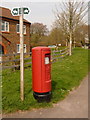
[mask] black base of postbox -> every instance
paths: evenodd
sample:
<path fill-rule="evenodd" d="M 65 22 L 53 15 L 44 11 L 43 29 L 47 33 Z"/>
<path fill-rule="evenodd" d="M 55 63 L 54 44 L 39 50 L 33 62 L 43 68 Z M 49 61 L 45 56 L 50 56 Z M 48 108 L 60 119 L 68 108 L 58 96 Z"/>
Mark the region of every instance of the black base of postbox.
<path fill-rule="evenodd" d="M 43 101 L 50 102 L 51 100 L 51 92 L 41 93 L 33 92 L 33 95 L 36 100 L 40 103 L 41 102 L 45 102 Z"/>

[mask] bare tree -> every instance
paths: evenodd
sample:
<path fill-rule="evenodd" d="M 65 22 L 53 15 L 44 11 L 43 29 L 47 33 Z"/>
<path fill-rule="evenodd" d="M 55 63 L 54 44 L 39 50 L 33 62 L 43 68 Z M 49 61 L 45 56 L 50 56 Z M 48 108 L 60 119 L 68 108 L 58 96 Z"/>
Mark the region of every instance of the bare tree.
<path fill-rule="evenodd" d="M 62 32 L 63 31 L 59 29 L 61 28 L 58 28 L 54 26 L 53 26 L 52 30 L 50 32 L 49 37 L 48 35 L 51 45 L 56 45 L 57 47 L 59 43 L 60 44 L 64 45 L 64 37 Z"/>
<path fill-rule="evenodd" d="M 61 28 L 66 37 L 66 41 L 68 42 L 69 50 L 69 55 L 73 54 L 72 53 L 72 44 L 74 33 L 82 24 L 85 24 L 84 19 L 85 16 L 87 11 L 87 5 L 83 2 L 76 2 L 73 0 L 69 0 L 69 2 L 62 3 L 62 8 L 60 5 L 62 12 L 58 12 L 60 11 L 57 9 L 56 10 L 56 25 Z"/>
<path fill-rule="evenodd" d="M 48 30 L 46 25 L 43 25 L 43 23 L 33 23 L 31 26 L 31 34 L 38 34 L 39 36 L 43 36 L 43 35 L 47 34 Z"/>
<path fill-rule="evenodd" d="M 44 23 L 33 23 L 31 26 L 31 31 L 30 29 L 31 33 L 31 45 L 34 46 L 38 46 L 40 42 L 42 42 L 44 36 L 46 36 L 48 32 L 47 26 L 45 25 L 42 24 Z"/>

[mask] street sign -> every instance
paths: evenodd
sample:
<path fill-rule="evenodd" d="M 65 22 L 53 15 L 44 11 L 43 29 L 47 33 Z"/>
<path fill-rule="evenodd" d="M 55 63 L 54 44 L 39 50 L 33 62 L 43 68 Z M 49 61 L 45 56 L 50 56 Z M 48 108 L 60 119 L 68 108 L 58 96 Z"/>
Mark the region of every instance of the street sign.
<path fill-rule="evenodd" d="M 13 16 L 18 16 L 22 14 L 21 10 L 22 11 L 21 9 L 22 9 L 22 8 L 17 8 L 13 8 L 11 12 Z M 29 12 L 30 12 L 28 8 L 23 8 L 23 9 L 23 14 L 29 14 Z"/>
<path fill-rule="evenodd" d="M 29 14 L 29 9 L 27 8 L 23 8 L 24 15 L 25 14 Z"/>
<path fill-rule="evenodd" d="M 13 16 L 19 16 L 19 9 L 17 8 L 13 8 L 11 12 Z"/>

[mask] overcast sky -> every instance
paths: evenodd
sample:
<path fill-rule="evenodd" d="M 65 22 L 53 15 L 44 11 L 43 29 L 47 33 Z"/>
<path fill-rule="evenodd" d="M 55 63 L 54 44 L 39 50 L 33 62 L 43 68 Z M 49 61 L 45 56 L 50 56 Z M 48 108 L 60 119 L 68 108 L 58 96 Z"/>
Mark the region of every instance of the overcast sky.
<path fill-rule="evenodd" d="M 51 26 L 55 20 L 55 16 L 53 10 L 54 12 L 57 5 L 58 7 L 61 1 L 65 1 L 65 2 L 69 0 L 14 0 L 14 2 L 11 1 L 13 0 L 1 0 L 0 2 L 0 6 L 5 7 L 11 9 L 15 7 L 28 7 L 30 9 L 30 13 L 29 14 L 24 16 L 24 18 L 31 22 L 32 23 L 37 22 L 42 23 L 46 25 L 47 25 L 47 26 L 50 31 L 51 27 Z M 90 0 L 85 0 L 85 2 L 87 2 Z M 83 0 L 79 0 L 77 1 L 81 1 Z"/>
<path fill-rule="evenodd" d="M 32 23 L 37 22 L 42 23 L 46 25 L 47 25 L 48 28 L 51 29 L 51 26 L 55 19 L 55 16 L 53 12 L 55 9 L 56 4 L 57 4 L 59 3 L 51 2 L 18 2 L 18 5 L 17 2 L 2 2 L 0 5 L 0 6 L 12 9 L 12 8 L 17 7 L 28 7 L 30 9 L 30 13 L 28 15 L 24 15 L 24 18 L 28 20 Z"/>

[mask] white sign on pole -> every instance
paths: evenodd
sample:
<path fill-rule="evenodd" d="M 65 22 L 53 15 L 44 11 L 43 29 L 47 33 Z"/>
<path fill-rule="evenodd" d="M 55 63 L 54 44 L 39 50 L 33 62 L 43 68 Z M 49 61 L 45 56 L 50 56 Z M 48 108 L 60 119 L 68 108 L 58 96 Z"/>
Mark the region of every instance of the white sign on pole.
<path fill-rule="evenodd" d="M 25 14 L 29 14 L 29 9 L 27 8 L 23 8 L 23 13 Z"/>
<path fill-rule="evenodd" d="M 29 8 L 25 8 L 27 7 L 23 8 L 13 8 L 11 12 L 12 15 L 15 16 L 20 16 L 18 15 L 23 14 L 20 12 L 24 12 L 22 13 L 25 14 L 29 14 L 30 10 L 29 12 Z M 24 10 L 21 10 L 22 9 Z"/>
<path fill-rule="evenodd" d="M 14 8 L 11 10 L 11 14 L 14 16 L 19 16 L 19 8 Z"/>

